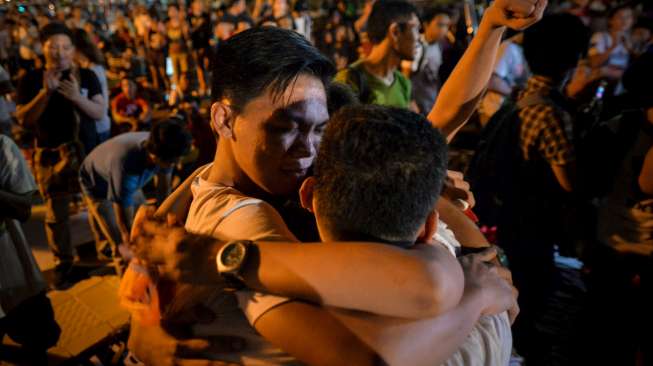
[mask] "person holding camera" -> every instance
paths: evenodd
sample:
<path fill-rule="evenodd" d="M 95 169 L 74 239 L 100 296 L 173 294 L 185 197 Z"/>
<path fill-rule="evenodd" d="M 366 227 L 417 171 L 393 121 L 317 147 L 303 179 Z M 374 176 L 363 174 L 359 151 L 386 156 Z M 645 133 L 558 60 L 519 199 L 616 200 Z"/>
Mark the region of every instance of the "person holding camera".
<path fill-rule="evenodd" d="M 55 271 L 55 287 L 63 284 L 70 274 L 73 261 L 73 253 L 70 236 L 69 219 L 69 204 L 73 195 L 79 192 L 77 173 L 84 153 L 95 145 L 96 137 L 95 120 L 103 118 L 107 107 L 101 92 L 101 85 L 92 70 L 75 67 L 73 63 L 74 49 L 71 31 L 62 23 L 52 22 L 41 29 L 41 38 L 45 60 L 45 68 L 25 75 L 18 84 L 17 97 L 17 118 L 23 126 L 34 130 L 36 137 L 36 146 L 34 160 L 34 173 L 47 208 L 45 222 L 48 243 L 54 255 L 57 265 Z"/>

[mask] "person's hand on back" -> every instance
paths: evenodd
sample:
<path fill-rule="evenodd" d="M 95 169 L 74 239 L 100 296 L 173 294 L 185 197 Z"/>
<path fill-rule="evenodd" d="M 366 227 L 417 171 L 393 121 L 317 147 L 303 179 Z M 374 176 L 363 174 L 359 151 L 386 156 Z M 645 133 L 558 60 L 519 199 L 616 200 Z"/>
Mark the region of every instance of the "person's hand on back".
<path fill-rule="evenodd" d="M 518 313 L 517 298 L 517 291 L 510 283 L 510 273 L 507 269 L 488 263 L 496 257 L 497 253 L 496 248 L 488 248 L 482 252 L 475 254 L 466 255 L 459 258 L 465 277 L 465 287 L 463 297 L 475 297 L 480 298 L 483 304 L 482 315 L 491 315 L 498 314 L 504 311 L 508 311 L 512 322 Z"/>
<path fill-rule="evenodd" d="M 153 208 L 145 208 L 139 210 L 135 216 L 130 241 L 135 256 L 151 265 L 157 265 L 159 273 L 162 277 L 177 282 L 197 284 L 217 284 L 221 280 L 217 271 L 215 259 L 218 251 L 222 243 L 211 237 L 189 233 L 177 221 L 172 215 L 168 215 L 167 222 L 154 217 Z"/>

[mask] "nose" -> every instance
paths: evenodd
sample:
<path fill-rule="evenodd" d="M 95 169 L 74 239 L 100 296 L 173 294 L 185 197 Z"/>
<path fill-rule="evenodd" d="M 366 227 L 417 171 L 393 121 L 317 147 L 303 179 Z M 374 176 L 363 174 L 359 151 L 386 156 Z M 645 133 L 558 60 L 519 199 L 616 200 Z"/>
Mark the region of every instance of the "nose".
<path fill-rule="evenodd" d="M 316 155 L 318 141 L 319 141 L 318 137 L 311 131 L 307 131 L 299 134 L 297 138 L 293 147 L 293 157 L 299 158 L 312 157 Z"/>

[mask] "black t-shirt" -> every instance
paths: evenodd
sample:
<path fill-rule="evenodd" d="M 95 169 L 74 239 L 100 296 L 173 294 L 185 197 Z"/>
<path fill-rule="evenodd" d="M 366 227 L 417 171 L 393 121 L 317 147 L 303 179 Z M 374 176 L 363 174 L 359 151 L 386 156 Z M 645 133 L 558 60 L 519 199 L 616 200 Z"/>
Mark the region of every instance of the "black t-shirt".
<path fill-rule="evenodd" d="M 95 137 L 95 121 L 62 95 L 55 91 L 51 96 L 44 111 L 36 123 L 36 139 L 38 147 L 53 148 L 65 143 L 79 139 L 87 147 Z M 36 70 L 25 75 L 18 84 L 17 93 L 17 104 L 22 105 L 27 104 L 34 99 L 43 86 L 43 70 Z M 92 70 L 80 68 L 79 72 L 80 94 L 90 99 L 101 93 L 101 85 Z M 79 116 L 79 136 L 75 136 L 76 127 L 75 108 Z"/>
<path fill-rule="evenodd" d="M 199 16 L 192 15 L 190 19 L 191 27 L 191 38 L 193 47 L 195 50 L 206 49 L 209 47 L 209 41 L 211 37 L 211 28 L 210 19 L 207 14 L 203 14 Z"/>

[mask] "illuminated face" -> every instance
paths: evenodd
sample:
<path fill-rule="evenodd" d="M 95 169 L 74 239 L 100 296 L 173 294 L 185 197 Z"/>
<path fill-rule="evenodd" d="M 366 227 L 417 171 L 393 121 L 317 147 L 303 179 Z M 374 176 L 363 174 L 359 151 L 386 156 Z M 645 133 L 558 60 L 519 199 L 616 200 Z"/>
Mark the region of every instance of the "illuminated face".
<path fill-rule="evenodd" d="M 439 42 L 441 40 L 445 37 L 447 33 L 451 23 L 450 17 L 445 14 L 440 14 L 435 16 L 430 23 L 426 24 L 425 33 L 425 37 L 428 42 L 431 43 Z"/>
<path fill-rule="evenodd" d="M 71 67 L 73 61 L 75 50 L 71 40 L 67 35 L 61 34 L 56 34 L 47 39 L 45 43 L 44 42 L 43 52 L 46 62 L 47 67 L 56 70 L 65 70 Z"/>
<path fill-rule="evenodd" d="M 126 79 L 122 79 L 124 80 L 121 80 L 121 87 L 122 93 L 128 97 L 130 99 L 134 99 L 135 95 L 135 89 L 136 89 L 134 84 L 135 83 L 130 80 Z"/>
<path fill-rule="evenodd" d="M 179 11 L 176 7 L 172 6 L 170 7 L 169 7 L 167 12 L 169 17 L 169 18 L 173 19 L 177 19 L 178 15 L 179 15 Z"/>
<path fill-rule="evenodd" d="M 232 135 L 230 142 L 233 158 L 237 166 L 246 177 L 259 188 L 273 195 L 286 195 L 296 192 L 313 163 L 328 117 L 325 88 L 320 79 L 306 74 L 301 74 L 288 88 L 281 97 L 274 100 L 268 91 L 250 101 L 236 116 L 232 126 Z"/>
<path fill-rule="evenodd" d="M 623 8 L 616 12 L 609 20 L 611 30 L 622 32 L 630 30 L 633 27 L 634 17 L 632 9 L 628 8 Z"/>
<path fill-rule="evenodd" d="M 416 15 L 412 14 L 409 21 L 398 22 L 400 31 L 395 46 L 396 51 L 403 60 L 412 60 L 414 59 L 417 46 L 419 39 L 419 35 L 420 23 Z"/>

